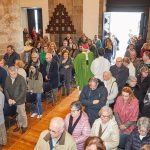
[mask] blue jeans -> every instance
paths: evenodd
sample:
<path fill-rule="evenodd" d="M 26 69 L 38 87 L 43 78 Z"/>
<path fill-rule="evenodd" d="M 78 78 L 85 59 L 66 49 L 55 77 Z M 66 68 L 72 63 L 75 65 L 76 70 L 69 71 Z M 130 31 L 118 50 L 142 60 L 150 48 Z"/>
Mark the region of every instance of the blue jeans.
<path fill-rule="evenodd" d="M 121 133 L 120 132 L 120 137 L 119 146 L 118 147 L 122 149 L 125 149 L 125 147 L 127 140 L 129 136 L 129 135 Z"/>
<path fill-rule="evenodd" d="M 39 113 L 42 114 L 43 113 L 42 104 L 41 99 L 42 101 L 42 93 L 36 93 L 36 98 L 38 105 Z M 38 113 L 37 107 L 38 106 L 34 105 L 34 111 L 32 112 L 37 113 Z"/>

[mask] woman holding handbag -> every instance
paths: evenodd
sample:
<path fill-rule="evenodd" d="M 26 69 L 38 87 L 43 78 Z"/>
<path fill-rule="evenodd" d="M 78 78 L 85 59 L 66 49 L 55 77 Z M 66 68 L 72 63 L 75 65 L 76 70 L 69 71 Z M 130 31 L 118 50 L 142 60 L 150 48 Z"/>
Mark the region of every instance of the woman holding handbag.
<path fill-rule="evenodd" d="M 28 93 L 29 91 L 31 95 L 34 94 L 36 98 L 36 100 L 38 104 L 38 111 L 37 108 L 34 104 L 34 110 L 32 115 L 30 116 L 33 117 L 37 116 L 37 118 L 41 118 L 42 116 L 43 111 L 42 109 L 41 96 L 43 92 L 43 78 L 41 73 L 39 72 L 37 67 L 33 65 L 30 68 L 28 83 Z"/>

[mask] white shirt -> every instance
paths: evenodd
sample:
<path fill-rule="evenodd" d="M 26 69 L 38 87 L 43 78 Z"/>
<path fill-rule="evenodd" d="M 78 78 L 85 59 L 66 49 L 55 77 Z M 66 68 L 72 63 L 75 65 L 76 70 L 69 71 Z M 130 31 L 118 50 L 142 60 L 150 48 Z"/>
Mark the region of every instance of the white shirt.
<path fill-rule="evenodd" d="M 100 56 L 94 60 L 91 65 L 91 71 L 94 75 L 95 77 L 101 80 L 103 80 L 103 72 L 105 71 L 109 71 L 110 67 L 110 62 L 108 60 L 101 56 Z"/>
<path fill-rule="evenodd" d="M 127 66 L 127 67 L 129 70 L 129 76 L 134 76 L 135 78 L 135 68 L 132 62 L 130 62 Z"/>

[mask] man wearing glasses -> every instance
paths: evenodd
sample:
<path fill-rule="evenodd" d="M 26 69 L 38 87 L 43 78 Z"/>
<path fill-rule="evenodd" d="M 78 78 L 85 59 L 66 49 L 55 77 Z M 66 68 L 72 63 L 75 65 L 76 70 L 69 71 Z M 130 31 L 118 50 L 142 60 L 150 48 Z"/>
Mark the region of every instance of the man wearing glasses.
<path fill-rule="evenodd" d="M 42 132 L 34 149 L 35 150 L 42 150 L 40 149 L 47 150 L 76 150 L 76 144 L 73 138 L 69 133 L 64 130 L 64 122 L 62 118 L 58 117 L 54 117 L 54 119 L 53 117 L 50 123 L 49 128 L 49 129 Z"/>

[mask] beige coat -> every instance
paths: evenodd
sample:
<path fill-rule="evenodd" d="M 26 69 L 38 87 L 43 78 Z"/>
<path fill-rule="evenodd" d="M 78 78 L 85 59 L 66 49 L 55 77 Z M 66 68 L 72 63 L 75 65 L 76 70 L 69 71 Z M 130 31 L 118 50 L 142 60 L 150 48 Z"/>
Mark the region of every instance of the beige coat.
<path fill-rule="evenodd" d="M 76 144 L 73 138 L 68 132 L 64 132 L 61 137 L 58 143 L 56 144 L 55 148 L 52 149 L 54 150 L 77 150 L 76 148 Z M 42 132 L 34 149 L 35 150 L 51 150 L 50 147 L 49 143 L 50 135 L 49 131 L 47 130 L 46 130 Z"/>
<path fill-rule="evenodd" d="M 28 80 L 28 92 L 32 92 L 31 91 L 34 93 L 42 93 L 43 91 L 43 78 L 41 73 L 39 72 L 38 80 L 33 79 L 35 78 L 29 79 Z"/>
<path fill-rule="evenodd" d="M 108 124 L 104 130 L 103 134 L 102 134 L 101 138 L 103 141 L 106 147 L 106 150 L 117 150 L 117 146 L 119 145 L 119 131 L 117 123 L 115 120 L 114 116 L 108 123 Z M 101 119 L 99 118 L 100 119 L 96 119 L 92 127 L 91 132 L 91 136 L 98 136 L 99 134 L 99 130 L 100 124 L 102 125 Z"/>

